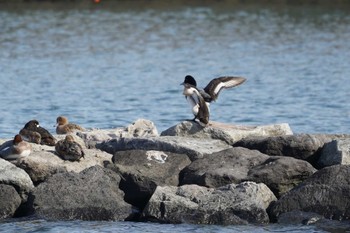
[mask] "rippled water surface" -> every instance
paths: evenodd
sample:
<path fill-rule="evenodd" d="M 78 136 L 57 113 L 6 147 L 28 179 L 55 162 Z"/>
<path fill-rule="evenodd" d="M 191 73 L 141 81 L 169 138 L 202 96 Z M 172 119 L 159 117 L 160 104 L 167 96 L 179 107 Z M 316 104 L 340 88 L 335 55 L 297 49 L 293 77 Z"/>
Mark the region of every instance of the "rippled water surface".
<path fill-rule="evenodd" d="M 126 125 L 141 117 L 152 120 L 160 132 L 184 119 L 192 118 L 191 112 L 182 94 L 181 83 L 185 75 L 190 74 L 197 78 L 199 86 L 204 87 L 212 78 L 223 75 L 234 75 L 246 77 L 248 81 L 235 89 L 222 91 L 218 101 L 211 105 L 211 120 L 239 124 L 257 125 L 288 122 L 295 133 L 349 133 L 350 113 L 350 55 L 350 16 L 348 7 L 311 6 L 245 5 L 230 4 L 224 1 L 210 4 L 175 4 L 163 5 L 138 1 L 133 4 L 121 3 L 107 4 L 77 4 L 31 3 L 12 8 L 0 3 L 0 113 L 0 138 L 11 137 L 20 130 L 27 121 L 36 118 L 45 127 L 54 132 L 53 126 L 58 115 L 67 115 L 71 121 L 87 127 L 108 128 Z"/>
<path fill-rule="evenodd" d="M 181 224 L 177 225 L 169 224 L 144 223 L 130 222 L 97 222 L 89 221 L 91 222 L 79 221 L 59 221 L 53 222 L 42 220 L 35 220 L 33 221 L 26 221 L 10 222 L 1 224 L 0 232 L 28 232 L 32 233 L 37 232 L 48 232 L 52 233 L 69 232 L 73 233 L 84 232 L 92 233 L 105 232 L 132 233 L 149 233 L 153 232 L 162 233 L 176 233 L 180 232 L 187 233 L 212 233 L 216 232 L 223 233 L 262 233 L 277 232 L 281 233 L 284 232 L 301 233 L 305 232 L 322 233 L 328 232 L 339 233 L 343 233 L 350 232 L 343 226 L 337 229 L 330 226 L 324 229 L 313 226 L 308 226 L 298 225 L 292 226 L 271 224 L 273 225 L 253 226 L 254 225 L 241 226 L 233 226 L 197 225 Z"/>

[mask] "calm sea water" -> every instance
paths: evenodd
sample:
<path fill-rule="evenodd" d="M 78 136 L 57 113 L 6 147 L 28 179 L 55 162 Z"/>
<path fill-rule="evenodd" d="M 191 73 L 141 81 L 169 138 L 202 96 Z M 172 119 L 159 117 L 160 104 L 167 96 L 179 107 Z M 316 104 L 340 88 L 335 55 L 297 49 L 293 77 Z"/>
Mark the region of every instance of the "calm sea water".
<path fill-rule="evenodd" d="M 114 2 L 95 4 L 68 1 L 64 3 L 0 4 L 0 138 L 10 138 L 20 130 L 27 121 L 35 118 L 50 131 L 54 133 L 55 118 L 60 115 L 66 115 L 71 121 L 89 128 L 109 128 L 127 125 L 140 117 L 152 120 L 161 131 L 185 119 L 192 118 L 191 112 L 182 94 L 181 83 L 186 74 L 190 74 L 197 78 L 198 85 L 203 87 L 213 78 L 224 75 L 234 75 L 246 77 L 248 82 L 232 90 L 224 90 L 216 103 L 211 105 L 211 120 L 235 124 L 258 125 L 287 122 L 295 133 L 350 133 L 350 13 L 350 6 L 294 5 L 265 5 L 229 4 L 226 0 L 213 3 L 163 3 L 155 1 Z M 318 232 L 315 228 L 307 226 L 270 227 L 238 226 L 227 227 L 180 225 L 163 225 L 139 223 L 89 222 L 68 222 L 25 221 L 0 224 L 1 231 L 56 232 L 72 231 L 77 233 L 82 228 L 88 232 L 212 232 L 282 232 L 287 231 L 300 232 L 306 229 Z"/>
<path fill-rule="evenodd" d="M 0 4 L 0 138 L 9 138 L 19 131 L 27 121 L 35 118 L 53 133 L 57 115 L 66 115 L 71 121 L 87 127 L 108 128 L 127 125 L 140 117 L 152 120 L 160 132 L 182 120 L 192 118 L 192 114 L 183 96 L 181 83 L 185 75 L 190 74 L 197 78 L 198 85 L 203 87 L 213 78 L 223 75 L 234 75 L 246 77 L 248 82 L 231 90 L 224 90 L 216 103 L 211 105 L 211 120 L 236 124 L 257 125 L 287 122 L 295 133 L 350 133 L 350 42 L 350 9 L 348 5 L 337 7 L 324 6 L 246 5 L 230 4 L 226 2 L 187 5 L 137 1 L 133 3 L 117 2 L 106 4 L 55 3 L 30 3 L 12 7 Z"/>

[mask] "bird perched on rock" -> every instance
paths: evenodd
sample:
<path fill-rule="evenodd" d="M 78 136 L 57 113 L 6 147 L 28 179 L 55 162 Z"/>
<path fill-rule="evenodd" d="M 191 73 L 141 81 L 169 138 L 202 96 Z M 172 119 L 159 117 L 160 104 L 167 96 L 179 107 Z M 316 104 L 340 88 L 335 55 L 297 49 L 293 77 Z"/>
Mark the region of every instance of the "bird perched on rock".
<path fill-rule="evenodd" d="M 19 133 L 24 139 L 28 141 L 33 142 L 44 145 L 54 146 L 56 142 L 56 139 L 44 128 L 40 126 L 38 121 L 36 120 L 32 120 L 27 123 L 26 123 L 24 127 Z M 40 137 L 40 142 L 39 139 L 39 135 Z"/>
<path fill-rule="evenodd" d="M 74 141 L 74 139 L 72 135 L 67 135 L 64 139 L 57 142 L 55 148 L 57 154 L 64 160 L 75 161 L 79 161 L 85 154 L 80 144 Z"/>
<path fill-rule="evenodd" d="M 31 153 L 32 149 L 31 145 L 27 142 L 22 140 L 22 138 L 18 133 L 14 138 L 13 140 L 3 143 L 0 148 L 0 157 L 6 160 L 15 160 L 26 157 L 27 156 Z"/>
<path fill-rule="evenodd" d="M 63 116 L 58 116 L 56 120 L 56 133 L 59 134 L 64 134 L 71 133 L 75 131 L 84 131 L 85 129 L 78 125 L 77 124 L 69 123 L 67 117 Z"/>
<path fill-rule="evenodd" d="M 184 82 L 180 84 L 185 86 L 184 87 L 183 93 L 191 106 L 194 117 L 193 121 L 198 120 L 206 126 L 209 122 L 209 117 L 210 113 L 209 106 L 210 102 L 215 101 L 218 97 L 220 90 L 234 87 L 243 83 L 247 79 L 240 77 L 232 77 L 228 76 L 216 78 L 210 81 L 208 85 L 202 90 L 197 88 L 197 84 L 195 79 L 191 75 L 186 75 Z"/>

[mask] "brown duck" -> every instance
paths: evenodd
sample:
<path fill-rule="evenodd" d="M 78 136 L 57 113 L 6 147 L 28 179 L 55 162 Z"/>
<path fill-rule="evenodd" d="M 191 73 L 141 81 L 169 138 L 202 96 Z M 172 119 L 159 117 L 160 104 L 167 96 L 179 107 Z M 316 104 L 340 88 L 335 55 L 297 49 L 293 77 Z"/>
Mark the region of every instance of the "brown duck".
<path fill-rule="evenodd" d="M 54 146 L 56 142 L 56 139 L 44 128 L 40 126 L 38 121 L 36 120 L 32 120 L 27 123 L 26 123 L 24 127 L 19 133 L 25 140 L 43 145 Z"/>
<path fill-rule="evenodd" d="M 85 154 L 80 144 L 74 141 L 74 139 L 72 135 L 67 135 L 64 139 L 57 142 L 55 148 L 57 154 L 64 160 L 75 161 L 79 161 Z"/>
<path fill-rule="evenodd" d="M 84 131 L 86 130 L 82 127 L 76 124 L 70 123 L 68 122 L 68 118 L 64 116 L 58 116 L 56 120 L 56 133 L 59 134 L 64 134 L 71 133 L 75 131 Z"/>

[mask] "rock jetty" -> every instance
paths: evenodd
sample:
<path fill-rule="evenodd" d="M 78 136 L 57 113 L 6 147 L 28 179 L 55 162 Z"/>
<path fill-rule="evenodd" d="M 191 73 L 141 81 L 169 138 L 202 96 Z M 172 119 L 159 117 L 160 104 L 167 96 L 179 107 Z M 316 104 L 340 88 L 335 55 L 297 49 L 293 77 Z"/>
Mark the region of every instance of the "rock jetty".
<path fill-rule="evenodd" d="M 151 221 L 165 223 L 219 224 L 246 224 L 295 223 L 310 224 L 326 220 L 348 221 L 350 217 L 350 135 L 294 134 L 288 124 L 280 124 L 257 126 L 247 126 L 231 125 L 215 122 L 204 128 L 195 122 L 184 121 L 166 130 L 160 134 L 154 124 L 148 120 L 140 119 L 128 126 L 114 129 L 79 132 L 72 134 L 75 141 L 82 145 L 85 155 L 78 161 L 64 161 L 56 154 L 53 146 L 42 145 L 31 143 L 33 150 L 29 156 L 10 162 L 0 158 L 0 219 L 28 216 L 53 220 L 110 220 Z M 54 135 L 56 140 L 62 140 L 66 135 Z"/>

